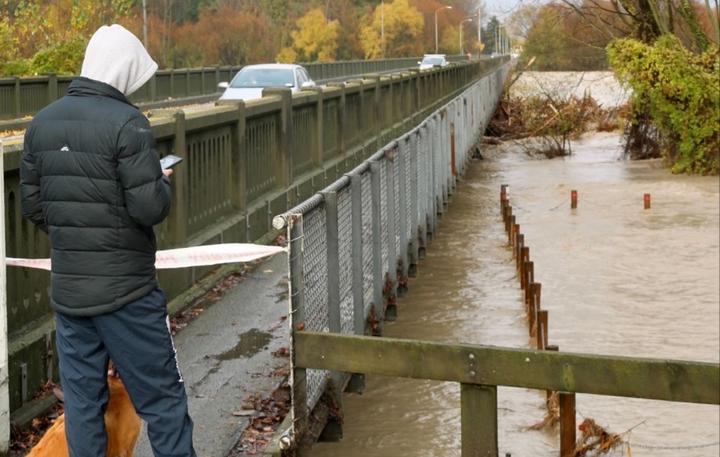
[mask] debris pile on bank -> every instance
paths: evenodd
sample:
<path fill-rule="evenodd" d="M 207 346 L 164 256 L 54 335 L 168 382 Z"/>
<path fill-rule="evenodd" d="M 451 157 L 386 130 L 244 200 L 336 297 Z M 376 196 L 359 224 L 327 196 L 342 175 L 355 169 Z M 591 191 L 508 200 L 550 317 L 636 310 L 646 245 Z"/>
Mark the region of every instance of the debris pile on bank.
<path fill-rule="evenodd" d="M 504 90 L 504 94 L 486 131 L 487 142 L 494 143 L 511 140 L 524 140 L 518 141 L 529 155 L 543 155 L 549 158 L 572 154 L 572 141 L 577 139 L 584 133 L 590 131 L 612 131 L 620 128 L 623 120 L 628 114 L 627 103 L 618 106 L 604 107 L 587 92 L 579 96 L 576 90 L 566 90 L 562 91 L 549 88 L 538 87 L 533 93 L 526 95 L 509 89 L 520 78 L 521 73 L 510 79 Z"/>

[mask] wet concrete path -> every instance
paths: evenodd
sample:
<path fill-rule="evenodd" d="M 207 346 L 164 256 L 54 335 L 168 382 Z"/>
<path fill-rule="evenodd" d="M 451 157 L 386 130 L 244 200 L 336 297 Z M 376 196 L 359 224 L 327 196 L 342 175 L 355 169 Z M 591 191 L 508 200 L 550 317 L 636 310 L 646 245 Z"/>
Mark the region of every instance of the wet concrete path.
<path fill-rule="evenodd" d="M 283 379 L 271 376 L 272 372 L 287 365 L 287 359 L 274 357 L 271 353 L 289 345 L 288 327 L 282 317 L 287 316 L 287 260 L 285 254 L 280 254 L 260 264 L 219 300 L 204 310 L 200 316 L 175 336 L 180 367 L 185 381 L 190 403 L 190 413 L 195 425 L 195 445 L 198 457 L 222 457 L 228 454 L 249 422 L 249 417 L 236 417 L 231 413 L 242 409 L 243 400 L 252 394 L 268 395 Z M 136 450 L 135 457 L 153 457 L 144 428 Z"/>

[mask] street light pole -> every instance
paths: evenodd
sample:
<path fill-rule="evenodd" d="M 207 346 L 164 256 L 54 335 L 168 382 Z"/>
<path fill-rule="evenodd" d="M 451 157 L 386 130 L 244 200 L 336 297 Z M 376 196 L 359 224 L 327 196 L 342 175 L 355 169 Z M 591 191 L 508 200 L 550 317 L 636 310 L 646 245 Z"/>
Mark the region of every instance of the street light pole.
<path fill-rule="evenodd" d="M 459 44 L 460 54 L 464 55 L 463 42 L 463 25 L 465 22 L 472 21 L 472 20 L 471 16 L 461 21 L 459 25 Z"/>
<path fill-rule="evenodd" d="M 446 6 L 448 5 L 437 8 L 434 13 L 435 33 L 435 54 L 439 53 L 438 52 L 438 30 L 437 19 L 437 15 L 440 10 L 448 9 L 452 9 L 452 6 Z"/>
<path fill-rule="evenodd" d="M 381 43 L 382 57 L 385 58 L 385 44 L 384 23 L 384 0 L 381 0 Z"/>
<path fill-rule="evenodd" d="M 482 54 L 482 41 L 481 28 L 482 30 L 481 12 L 482 8 L 478 8 L 477 14 L 478 32 L 478 60 L 480 57 L 481 52 Z"/>

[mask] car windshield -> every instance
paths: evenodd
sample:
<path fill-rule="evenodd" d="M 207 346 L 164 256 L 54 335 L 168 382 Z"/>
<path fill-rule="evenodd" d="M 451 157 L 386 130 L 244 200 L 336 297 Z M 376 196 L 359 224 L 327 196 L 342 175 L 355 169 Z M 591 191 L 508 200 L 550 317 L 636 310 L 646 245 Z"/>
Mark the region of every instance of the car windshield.
<path fill-rule="evenodd" d="M 274 87 L 281 86 L 294 86 L 293 69 L 271 69 L 249 68 L 240 71 L 232 81 L 229 87 L 236 88 Z"/>
<path fill-rule="evenodd" d="M 445 59 L 442 57 L 424 57 L 422 61 L 423 66 L 424 65 L 441 65 L 444 63 Z"/>

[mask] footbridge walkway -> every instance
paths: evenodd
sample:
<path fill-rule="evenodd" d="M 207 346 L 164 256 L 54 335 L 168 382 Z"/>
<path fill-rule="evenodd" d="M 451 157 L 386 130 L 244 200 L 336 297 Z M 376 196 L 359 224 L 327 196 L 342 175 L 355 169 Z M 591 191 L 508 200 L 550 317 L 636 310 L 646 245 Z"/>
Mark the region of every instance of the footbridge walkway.
<path fill-rule="evenodd" d="M 434 164 L 435 170 L 446 170 L 432 181 L 433 189 L 451 192 L 453 173 L 460 172 L 474 138 L 464 132 L 480 132 L 498 100 L 508 68 L 507 56 L 477 61 L 464 61 L 427 71 L 405 70 L 390 74 L 370 73 L 355 79 L 337 82 L 291 95 L 288 89 L 268 89 L 260 100 L 185 112 L 180 110 L 169 117 L 150 118 L 159 154 L 180 153 L 187 160 L 174 172 L 172 214 L 155 230 L 161 249 L 233 242 L 273 242 L 282 231 L 272 227 L 272 217 L 312 197 L 318 192 L 383 150 L 383 146 L 410 132 L 413 139 L 420 133 L 438 145 L 454 140 L 458 154 L 456 163 L 426 147 L 413 159 L 415 164 Z M 49 276 L 45 271 L 20 268 L 0 269 L 2 285 L 0 323 L 0 349 L 0 401 L 0 444 L 6 439 L 10 421 L 21 423 L 28 421 L 54 401 L 41 390 L 48 380 L 57 380 L 58 367 L 54 343 L 54 322 L 48 306 Z M 0 226 L 5 230 L 0 257 L 47 258 L 49 253 L 48 238 L 20 215 L 19 172 L 22 144 L 21 140 L 0 146 L 4 195 L 0 209 Z M 203 267 L 160 271 L 160 281 L 171 300 L 170 311 L 182 310 L 238 265 L 218 269 Z M 400 185 L 400 179 L 384 172 L 371 179 L 385 188 Z M 382 207 L 397 212 L 410 203 L 398 189 L 391 206 Z M 382 286 L 374 278 L 376 288 L 365 294 L 379 304 Z M 358 182 L 364 190 L 370 185 L 369 164 Z M 338 193 L 341 215 L 349 208 L 345 193 Z M 427 192 L 430 174 L 415 183 Z M 397 164 L 412 165 L 405 155 L 397 155 Z M 185 86 L 194 87 L 190 76 L 185 74 Z M 417 127 L 432 122 L 436 131 Z M 373 249 L 368 238 L 360 249 Z M 419 206 L 426 210 L 432 202 L 428 200 Z M 411 149 L 410 143 L 403 142 L 403 152 Z M 408 205 L 407 213 L 420 214 Z M 403 230 L 411 230 L 409 218 Z M 394 257 L 385 253 L 384 261 Z M 384 219 L 372 222 L 392 223 Z"/>

